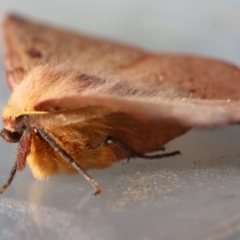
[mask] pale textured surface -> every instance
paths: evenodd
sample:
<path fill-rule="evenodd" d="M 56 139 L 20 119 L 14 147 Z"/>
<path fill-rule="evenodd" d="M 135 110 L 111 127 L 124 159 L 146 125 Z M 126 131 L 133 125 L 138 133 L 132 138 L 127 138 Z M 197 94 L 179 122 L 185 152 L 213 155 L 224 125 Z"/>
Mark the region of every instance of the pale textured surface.
<path fill-rule="evenodd" d="M 12 186 L 0 199 L 0 239 L 145 239 L 240 239 L 239 191 L 240 175 L 240 131 L 238 126 L 218 131 L 195 131 L 167 145 L 168 150 L 182 150 L 183 156 L 157 161 L 131 160 L 128 165 L 125 160 L 106 170 L 89 172 L 101 185 L 104 191 L 100 197 L 92 196 L 93 189 L 80 175 L 75 177 L 57 176 L 46 182 L 36 182 L 27 168 L 23 173 L 18 173 Z M 170 1 L 113 1 L 108 0 L 100 1 L 42 1 L 10 0 L 1 4 L 0 15 L 10 11 L 18 12 L 48 22 L 123 41 L 152 50 L 188 53 L 197 53 L 228 60 L 240 66 L 240 13 L 240 2 L 236 0 L 226 1 L 202 1 L 198 0 Z M 0 179 L 4 182 L 13 163 L 14 155 L 14 147 L 10 144 L 0 141 L 1 152 Z M 8 98 L 9 92 L 6 86 L 3 68 L 1 63 L 1 73 L 0 103 L 2 109 Z"/>

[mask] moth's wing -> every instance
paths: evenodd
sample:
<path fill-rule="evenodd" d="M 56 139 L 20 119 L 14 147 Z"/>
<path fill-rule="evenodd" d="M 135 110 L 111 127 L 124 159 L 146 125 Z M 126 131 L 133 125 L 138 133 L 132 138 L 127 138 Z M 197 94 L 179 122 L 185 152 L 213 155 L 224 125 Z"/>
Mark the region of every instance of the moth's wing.
<path fill-rule="evenodd" d="M 67 31 L 61 30 L 32 22 L 16 16 L 8 16 L 4 19 L 3 26 L 4 59 L 7 77 L 7 82 L 12 90 L 21 82 L 26 72 L 35 66 L 43 63 L 60 64 L 64 63 L 65 66 L 69 69 L 79 70 L 79 68 L 83 69 L 86 71 L 93 69 L 98 70 L 98 69 L 106 73 L 119 68 L 124 67 L 145 57 L 145 53 L 133 48 L 127 47 L 117 44 L 98 39 L 72 33 Z"/>
<path fill-rule="evenodd" d="M 120 98 L 109 96 L 76 96 L 62 99 L 53 99 L 43 102 L 37 106 L 37 109 L 45 110 L 45 108 L 63 108 L 68 110 L 61 112 L 54 112 L 46 115 L 46 119 L 40 124 L 45 126 L 52 125 L 50 126 L 65 125 L 75 123 L 93 118 L 97 118 L 115 112 L 123 112 L 140 119 L 147 120 L 157 121 L 161 123 L 165 122 L 178 125 L 189 128 L 198 127 L 206 127 L 208 128 L 225 126 L 240 123 L 240 102 L 236 101 L 208 100 L 178 98 L 178 97 L 170 99 L 162 98 L 149 98 L 145 97 L 137 98 Z M 66 114 L 66 117 L 59 118 L 58 114 L 62 115 Z M 88 106 L 90 107 L 90 110 L 86 110 Z M 79 105 L 85 107 L 79 108 Z"/>
<path fill-rule="evenodd" d="M 10 15 L 4 20 L 5 62 L 9 84 L 12 89 L 21 82 L 25 72 L 35 66 L 43 63 L 60 64 L 67 66 L 68 71 L 82 69 L 87 73 L 92 73 L 92 69 L 98 70 L 106 74 L 111 73 L 115 83 L 108 88 L 107 84 L 111 81 L 106 81 L 104 86 L 100 86 L 104 91 L 103 95 L 95 85 L 90 95 L 81 95 L 82 89 L 77 96 L 64 96 L 64 98 L 54 99 L 50 98 L 37 104 L 36 110 L 40 110 L 46 107 L 50 109 L 57 105 L 60 109 L 80 106 L 94 106 L 114 111 L 122 111 L 130 114 L 158 120 L 170 120 L 184 125 L 195 126 L 216 126 L 239 123 L 239 114 L 240 72 L 236 67 L 217 61 L 200 58 L 176 56 L 153 56 L 134 49 L 100 40 L 98 40 L 33 23 Z M 184 97 L 181 97 L 182 91 Z"/>
<path fill-rule="evenodd" d="M 86 106 L 99 107 L 96 113 L 101 115 L 101 109 L 108 109 L 108 111 L 103 110 L 102 114 L 119 111 L 134 116 L 159 121 L 165 121 L 179 124 L 183 126 L 192 127 L 214 127 L 232 124 L 238 124 L 240 121 L 240 70 L 236 66 L 219 61 L 204 58 L 194 57 L 172 56 L 151 56 L 147 57 L 133 66 L 121 71 L 115 76 L 111 76 L 111 79 L 104 82 L 99 86 L 95 85 L 92 89 L 88 88 L 86 92 L 82 88 L 77 96 L 64 96 L 64 98 L 54 99 L 48 99 L 38 103 L 35 107 L 36 110 L 60 109 L 76 109 L 80 106 Z M 94 112 L 85 118 L 94 117 Z"/>
<path fill-rule="evenodd" d="M 194 98 L 212 100 L 231 100 L 240 101 L 240 69 L 232 64 L 220 60 L 216 60 L 208 58 L 192 56 L 170 55 L 150 55 L 133 66 L 122 70 L 119 77 L 130 85 L 140 88 L 144 89 L 145 91 L 149 91 L 153 90 L 158 93 L 162 94 L 163 90 L 168 93 L 170 89 L 174 89 L 177 95 L 184 92 L 186 98 Z"/>

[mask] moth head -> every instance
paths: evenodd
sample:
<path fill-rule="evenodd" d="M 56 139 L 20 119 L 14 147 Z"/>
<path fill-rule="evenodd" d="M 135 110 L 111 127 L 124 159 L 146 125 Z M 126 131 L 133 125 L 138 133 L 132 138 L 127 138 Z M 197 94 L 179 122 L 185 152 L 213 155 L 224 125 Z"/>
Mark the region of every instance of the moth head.
<path fill-rule="evenodd" d="M 10 131 L 4 128 L 1 132 L 0 134 L 3 139 L 8 142 L 14 143 L 19 142 L 21 137 L 23 133 L 23 130 L 22 132 L 14 131 Z"/>
<path fill-rule="evenodd" d="M 13 118 L 3 119 L 3 121 L 4 127 L 0 133 L 1 136 L 5 141 L 13 143 L 19 142 L 20 138 L 21 138 L 26 127 L 22 124 L 22 117 L 16 117 L 18 118 Z"/>

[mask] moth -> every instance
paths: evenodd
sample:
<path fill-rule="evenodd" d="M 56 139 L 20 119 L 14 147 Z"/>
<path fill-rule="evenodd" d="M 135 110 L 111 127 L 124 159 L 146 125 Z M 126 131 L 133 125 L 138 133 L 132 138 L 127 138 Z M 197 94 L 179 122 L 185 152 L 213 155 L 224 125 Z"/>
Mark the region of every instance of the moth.
<path fill-rule="evenodd" d="M 1 194 L 10 185 L 17 171 L 22 171 L 28 163 L 35 178 L 40 179 L 47 179 L 51 176 L 58 173 L 69 174 L 81 173 L 94 187 L 96 196 L 101 192 L 101 188 L 94 179 L 87 174 L 87 169 L 100 169 L 108 167 L 115 162 L 125 158 L 141 157 L 148 159 L 168 157 L 179 154 L 179 151 L 167 152 L 150 156 L 145 153 L 164 149 L 165 144 L 195 127 L 213 128 L 240 123 L 240 71 L 237 67 L 221 61 L 194 56 L 185 56 L 149 53 L 139 49 L 104 40 L 86 36 L 32 22 L 13 15 L 5 18 L 3 22 L 3 36 L 4 60 L 7 82 L 12 92 L 8 103 L 3 112 L 3 123 L 4 127 L 1 133 L 2 138 L 9 142 L 18 142 L 15 162 L 5 185 L 0 190 Z"/>

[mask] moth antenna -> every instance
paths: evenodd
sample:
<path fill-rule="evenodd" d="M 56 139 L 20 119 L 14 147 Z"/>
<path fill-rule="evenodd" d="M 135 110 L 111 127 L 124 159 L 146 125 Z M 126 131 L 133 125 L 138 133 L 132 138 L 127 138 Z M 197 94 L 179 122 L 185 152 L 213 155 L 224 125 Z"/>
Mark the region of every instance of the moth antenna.
<path fill-rule="evenodd" d="M 2 194 L 11 184 L 13 180 L 17 170 L 17 162 L 15 162 L 15 163 L 11 170 L 9 174 L 9 177 L 6 183 L 2 186 L 0 190 L 0 194 Z"/>
<path fill-rule="evenodd" d="M 102 190 L 95 180 L 80 167 L 68 153 L 55 142 L 55 141 L 43 128 L 39 127 L 34 127 L 34 131 L 40 134 L 41 137 L 52 147 L 62 156 L 64 160 L 65 160 L 71 165 L 80 173 L 81 173 L 86 180 L 94 187 L 95 191 L 94 195 L 96 195 L 100 194 Z"/>

